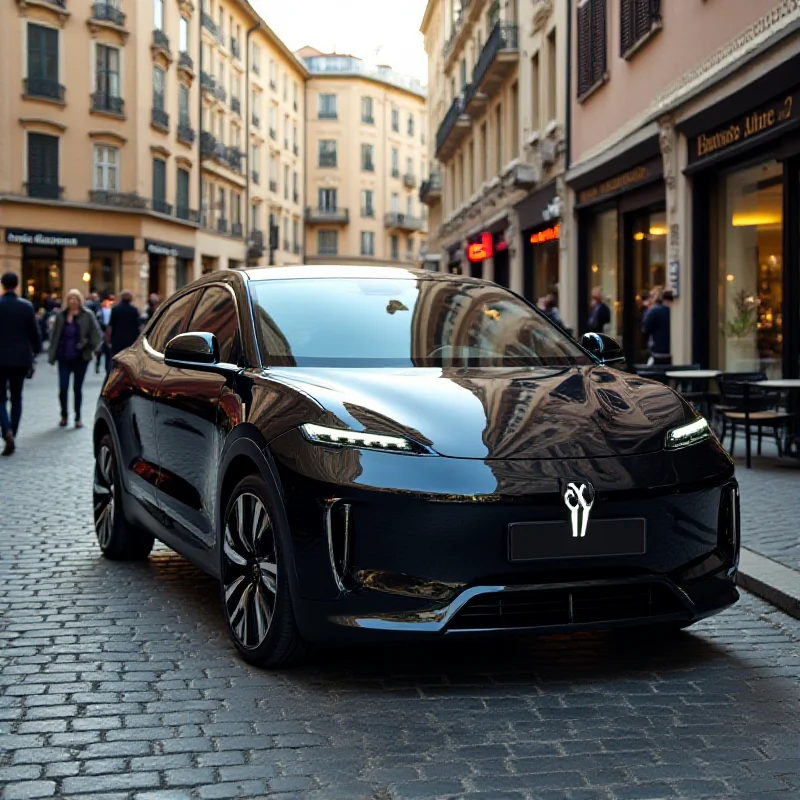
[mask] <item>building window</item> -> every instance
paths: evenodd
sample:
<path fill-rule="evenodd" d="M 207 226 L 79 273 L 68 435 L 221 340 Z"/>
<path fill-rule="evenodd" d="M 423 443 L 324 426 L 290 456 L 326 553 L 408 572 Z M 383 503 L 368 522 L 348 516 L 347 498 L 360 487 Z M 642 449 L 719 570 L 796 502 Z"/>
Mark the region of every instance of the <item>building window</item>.
<path fill-rule="evenodd" d="M 408 119 L 408 135 L 412 137 L 415 135 L 415 117 L 413 113 L 410 113 Z"/>
<path fill-rule="evenodd" d="M 179 219 L 189 219 L 189 198 L 190 174 L 188 170 L 181 168 L 177 168 L 176 195 L 176 211 Z"/>
<path fill-rule="evenodd" d="M 163 0 L 153 0 L 154 17 L 153 21 L 155 30 L 163 31 L 164 27 L 164 7 Z"/>
<path fill-rule="evenodd" d="M 375 232 L 363 231 L 361 233 L 361 255 L 366 256 L 375 256 Z"/>
<path fill-rule="evenodd" d="M 399 260 L 399 237 L 393 234 L 390 238 L 391 259 L 396 261 Z"/>
<path fill-rule="evenodd" d="M 400 199 L 398 193 L 392 193 L 391 198 L 391 211 L 396 214 L 399 213 L 400 207 Z"/>
<path fill-rule="evenodd" d="M 624 58 L 631 56 L 638 45 L 652 33 L 660 28 L 661 21 L 660 12 L 660 0 L 621 0 L 620 17 L 620 55 Z"/>
<path fill-rule="evenodd" d="M 607 60 L 606 49 L 606 0 L 583 0 L 577 10 L 577 40 L 578 62 L 577 93 L 579 98 L 584 97 L 596 86 L 606 79 Z"/>
<path fill-rule="evenodd" d="M 295 218 L 293 218 L 292 223 L 292 237 L 293 249 L 295 253 L 299 253 L 299 221 Z"/>
<path fill-rule="evenodd" d="M 295 155 L 299 155 L 298 136 L 298 129 L 296 121 L 293 125 L 293 144 Z"/>
<path fill-rule="evenodd" d="M 337 96 L 334 94 L 320 94 L 318 97 L 318 119 L 338 119 L 337 102 Z"/>
<path fill-rule="evenodd" d="M 271 105 L 269 109 L 269 135 L 273 140 L 277 140 L 277 112 L 276 107 Z"/>
<path fill-rule="evenodd" d="M 392 108 L 391 113 L 391 124 L 393 132 L 399 132 L 400 116 L 399 109 L 395 108 Z"/>
<path fill-rule="evenodd" d="M 27 24 L 27 40 L 28 56 L 26 90 L 28 95 L 58 100 L 63 100 L 62 90 L 59 84 L 59 34 L 55 29 L 33 24 Z"/>
<path fill-rule="evenodd" d="M 118 49 L 100 44 L 96 44 L 95 79 L 96 92 L 104 110 L 114 110 L 118 108 L 121 112 L 121 105 L 117 106 L 111 101 L 120 99 L 120 53 Z M 94 107 L 98 107 L 97 101 Z"/>
<path fill-rule="evenodd" d="M 290 169 L 288 165 L 284 165 L 284 199 L 289 200 L 289 194 L 290 188 L 289 181 Z"/>
<path fill-rule="evenodd" d="M 103 145 L 95 145 L 94 150 L 94 173 L 93 188 L 100 191 L 119 192 L 119 148 Z"/>
<path fill-rule="evenodd" d="M 300 198 L 299 195 L 299 190 L 298 173 L 295 169 L 292 176 L 293 200 L 294 203 L 298 203 Z"/>
<path fill-rule="evenodd" d="M 374 101 L 372 97 L 362 97 L 361 104 L 361 119 L 363 123 L 370 124 L 374 124 Z"/>
<path fill-rule="evenodd" d="M 289 137 L 290 121 L 288 115 L 284 119 L 284 149 L 289 150 Z"/>
<path fill-rule="evenodd" d="M 27 192 L 28 196 L 50 199 L 59 199 L 60 195 L 59 178 L 59 137 L 42 134 L 28 133 L 28 173 Z"/>
<path fill-rule="evenodd" d="M 504 132 L 503 127 L 502 108 L 502 104 L 498 104 L 495 110 L 495 133 L 496 155 L 496 174 L 500 173 L 504 164 L 504 145 L 503 138 Z"/>
<path fill-rule="evenodd" d="M 163 111 L 165 104 L 164 98 L 165 78 L 164 70 L 158 66 L 153 66 L 153 95 L 152 108 Z"/>
<path fill-rule="evenodd" d="M 256 74 L 260 74 L 260 66 L 261 54 L 259 45 L 254 42 L 251 45 L 251 71 Z"/>
<path fill-rule="evenodd" d="M 337 209 L 337 189 L 321 188 L 318 191 L 318 208 L 320 211 L 335 212 Z"/>
<path fill-rule="evenodd" d="M 519 114 L 518 83 L 515 82 L 511 88 L 511 144 L 511 155 L 512 159 L 516 158 L 520 155 L 519 140 Z"/>
<path fill-rule="evenodd" d="M 556 120 L 558 116 L 557 111 L 557 55 L 556 32 L 554 28 L 548 35 L 546 40 L 547 60 L 547 92 L 546 96 L 547 114 L 547 120 L 550 121 Z"/>
<path fill-rule="evenodd" d="M 179 52 L 189 53 L 189 21 L 181 15 L 179 25 Z"/>
<path fill-rule="evenodd" d="M 412 178 L 414 177 L 414 165 L 412 157 L 407 157 L 407 164 L 406 175 Z"/>
<path fill-rule="evenodd" d="M 166 209 L 166 163 L 163 159 L 155 158 L 152 164 L 152 179 L 153 187 L 152 192 L 153 206 L 153 210 L 165 213 L 169 213 Z"/>
<path fill-rule="evenodd" d="M 364 189 L 361 193 L 361 216 L 365 218 L 372 218 L 375 216 L 374 203 L 374 195 L 373 190 Z"/>
<path fill-rule="evenodd" d="M 361 167 L 362 171 L 374 172 L 374 146 L 371 144 L 361 144 Z"/>
<path fill-rule="evenodd" d="M 189 105 L 190 97 L 189 88 L 183 84 L 179 84 L 179 122 L 181 125 L 188 126 L 190 125 L 190 109 Z"/>
<path fill-rule="evenodd" d="M 391 174 L 393 178 L 399 178 L 399 150 L 396 148 L 392 148 L 391 155 Z"/>
<path fill-rule="evenodd" d="M 337 145 L 336 140 L 319 140 L 318 167 L 337 167 Z"/>
<path fill-rule="evenodd" d="M 318 233 L 318 253 L 321 255 L 338 255 L 338 231 L 332 230 L 320 230 Z"/>
<path fill-rule="evenodd" d="M 270 58 L 269 67 L 269 79 L 270 87 L 273 91 L 277 89 L 277 77 L 276 64 L 274 60 Z"/>

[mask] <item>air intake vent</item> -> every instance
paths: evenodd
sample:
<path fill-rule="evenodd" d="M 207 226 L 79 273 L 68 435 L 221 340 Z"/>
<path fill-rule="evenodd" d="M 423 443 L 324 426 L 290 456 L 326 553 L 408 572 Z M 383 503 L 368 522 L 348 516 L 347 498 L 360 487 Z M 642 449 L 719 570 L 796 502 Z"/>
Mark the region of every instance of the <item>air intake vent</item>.
<path fill-rule="evenodd" d="M 352 523 L 352 506 L 339 498 L 326 503 L 324 518 L 331 567 L 334 579 L 340 591 L 346 591 L 352 586 L 349 578 L 350 566 L 350 557 L 352 545 L 351 539 Z"/>
<path fill-rule="evenodd" d="M 739 546 L 740 534 L 739 492 L 737 484 L 729 484 L 722 488 L 718 524 L 718 546 L 722 553 L 730 559 L 734 560 Z"/>

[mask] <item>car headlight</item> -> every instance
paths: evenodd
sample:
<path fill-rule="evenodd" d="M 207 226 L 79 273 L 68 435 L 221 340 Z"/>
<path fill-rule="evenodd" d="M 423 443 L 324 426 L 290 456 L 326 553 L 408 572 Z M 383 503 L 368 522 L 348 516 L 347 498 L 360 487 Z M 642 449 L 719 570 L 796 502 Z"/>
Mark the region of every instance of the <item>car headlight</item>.
<path fill-rule="evenodd" d="M 309 440 L 320 444 L 365 449 L 372 449 L 385 451 L 420 452 L 418 448 L 409 440 L 401 436 L 360 432 L 328 427 L 308 423 L 300 426 L 303 435 Z"/>
<path fill-rule="evenodd" d="M 696 444 L 711 437 L 712 432 L 708 422 L 705 418 L 701 417 L 691 422 L 672 429 L 667 432 L 665 448 L 669 450 L 673 450 Z"/>

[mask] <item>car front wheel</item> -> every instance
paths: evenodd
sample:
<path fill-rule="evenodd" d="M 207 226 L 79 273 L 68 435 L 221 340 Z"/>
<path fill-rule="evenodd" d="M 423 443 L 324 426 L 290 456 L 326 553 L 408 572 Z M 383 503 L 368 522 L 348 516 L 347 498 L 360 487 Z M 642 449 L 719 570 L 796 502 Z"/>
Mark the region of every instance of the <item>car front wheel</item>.
<path fill-rule="evenodd" d="M 147 558 L 154 546 L 154 536 L 131 524 L 125 519 L 122 500 L 122 488 L 113 441 L 110 435 L 106 434 L 102 438 L 98 447 L 95 463 L 95 470 L 93 491 L 95 532 L 103 555 L 111 560 L 141 560 Z"/>
<path fill-rule="evenodd" d="M 277 519 L 266 483 L 259 476 L 249 476 L 242 480 L 233 491 L 226 508 L 221 550 L 221 599 L 228 630 L 238 651 L 246 661 L 261 667 L 281 667 L 297 662 L 305 655 L 306 647 L 295 624 L 285 560 L 282 556 L 282 543 L 277 527 Z"/>

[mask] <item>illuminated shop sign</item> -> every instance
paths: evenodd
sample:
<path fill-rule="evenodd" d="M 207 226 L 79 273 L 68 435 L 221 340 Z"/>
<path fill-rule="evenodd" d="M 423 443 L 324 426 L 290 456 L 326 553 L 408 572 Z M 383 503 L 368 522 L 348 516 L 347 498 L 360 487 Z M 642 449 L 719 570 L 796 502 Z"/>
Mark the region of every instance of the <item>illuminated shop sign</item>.
<path fill-rule="evenodd" d="M 546 229 L 532 234 L 530 237 L 530 242 L 535 245 L 559 240 L 560 236 L 560 225 L 556 225 Z"/>
<path fill-rule="evenodd" d="M 489 233 L 483 233 L 479 241 L 467 245 L 467 257 L 470 262 L 477 262 L 485 260 L 492 257 L 494 252 L 493 243 L 493 236 Z"/>

